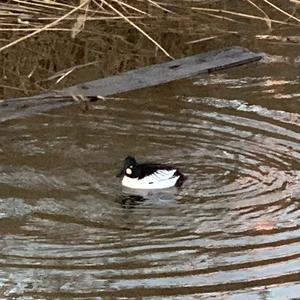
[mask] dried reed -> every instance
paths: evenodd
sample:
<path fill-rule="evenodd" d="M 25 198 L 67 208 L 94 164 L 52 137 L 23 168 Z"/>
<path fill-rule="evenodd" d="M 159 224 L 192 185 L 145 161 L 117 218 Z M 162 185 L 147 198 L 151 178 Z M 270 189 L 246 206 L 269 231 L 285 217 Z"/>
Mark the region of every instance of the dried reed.
<path fill-rule="evenodd" d="M 195 2 L 188 2 L 184 5 L 182 1 L 175 0 L 171 2 L 160 2 L 152 0 L 130 0 L 130 4 L 124 0 L 74 0 L 72 2 L 60 0 L 58 1 L 50 0 L 46 1 L 42 0 L 10 0 L 0 6 L 0 31 L 5 32 L 12 32 L 19 33 L 21 36 L 0 47 L 1 52 L 15 45 L 44 31 L 70 31 L 72 39 L 80 32 L 84 30 L 85 25 L 87 21 L 104 20 L 108 21 L 112 20 L 121 19 L 128 23 L 136 29 L 148 39 L 167 56 L 172 57 L 169 53 L 143 29 L 133 21 L 140 19 L 154 16 L 147 11 L 151 6 L 157 13 L 157 10 L 171 14 L 175 14 L 174 8 L 187 7 L 194 11 L 207 14 L 214 17 L 222 16 L 223 20 L 236 21 L 235 19 L 225 17 L 223 14 L 241 18 L 260 20 L 265 22 L 270 29 L 272 24 L 278 24 L 293 25 L 286 20 L 279 20 L 270 18 L 265 9 L 260 8 L 261 0 L 257 4 L 252 0 L 245 0 L 258 10 L 264 16 L 253 15 L 241 12 L 226 10 L 224 9 L 194 6 Z M 263 2 L 290 19 L 300 23 L 300 19 L 268 0 L 263 0 Z M 298 4 L 299 0 L 290 0 L 290 2 Z M 213 1 L 204 1 L 205 5 Z M 23 36 L 23 32 L 31 32 Z M 71 20 L 75 23 L 70 24 Z M 79 4 L 75 4 L 79 1 Z M 51 21 L 48 23 L 44 22 Z"/>

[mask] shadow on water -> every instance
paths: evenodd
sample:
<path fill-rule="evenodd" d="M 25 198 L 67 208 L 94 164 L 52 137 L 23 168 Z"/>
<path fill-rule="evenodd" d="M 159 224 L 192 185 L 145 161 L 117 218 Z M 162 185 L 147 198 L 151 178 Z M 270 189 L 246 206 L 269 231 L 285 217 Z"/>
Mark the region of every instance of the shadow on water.
<path fill-rule="evenodd" d="M 0 128 L 0 296 L 9 299 L 49 299 L 136 298 L 163 299 L 298 299 L 300 289 L 300 171 L 299 46 L 272 45 L 258 41 L 249 48 L 257 47 L 267 53 L 264 60 L 258 63 L 122 95 L 92 104 L 91 109 L 83 112 L 75 106 L 9 122 Z M 143 192 L 123 189 L 115 175 L 128 152 L 142 160 L 175 164 L 189 177 L 180 189 Z"/>
<path fill-rule="evenodd" d="M 122 204 L 122 207 L 127 208 L 133 208 L 146 202 L 148 206 L 152 202 L 158 204 L 156 203 L 162 202 L 160 203 L 165 204 L 168 202 L 175 202 L 176 200 L 176 194 L 178 193 L 178 189 L 176 188 L 172 188 L 160 190 L 138 190 L 126 188 L 123 188 L 122 193 L 118 201 Z"/>

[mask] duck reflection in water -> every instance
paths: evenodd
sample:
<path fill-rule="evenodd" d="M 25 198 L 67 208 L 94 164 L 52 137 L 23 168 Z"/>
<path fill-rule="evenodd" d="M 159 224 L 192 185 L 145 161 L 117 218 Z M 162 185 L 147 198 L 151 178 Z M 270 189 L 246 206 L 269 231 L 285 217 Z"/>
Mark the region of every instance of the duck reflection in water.
<path fill-rule="evenodd" d="M 122 189 L 122 194 L 120 195 L 120 199 L 119 201 L 124 208 L 133 208 L 139 205 L 141 205 L 147 202 L 147 204 L 153 203 L 157 203 L 162 202 L 160 203 L 172 202 L 176 200 L 176 196 L 178 193 L 178 189 L 174 188 L 165 189 L 161 190 L 148 190 L 132 189 L 124 187 Z"/>

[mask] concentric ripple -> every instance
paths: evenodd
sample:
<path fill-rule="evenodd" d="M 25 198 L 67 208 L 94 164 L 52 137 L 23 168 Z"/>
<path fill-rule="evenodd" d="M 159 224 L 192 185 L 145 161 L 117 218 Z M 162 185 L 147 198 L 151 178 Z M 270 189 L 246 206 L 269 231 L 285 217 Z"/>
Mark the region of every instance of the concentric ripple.
<path fill-rule="evenodd" d="M 148 91 L 137 92 L 125 98 L 110 99 L 98 104 L 90 111 L 83 113 L 74 108 L 12 122 L 1 128 L 0 205 L 1 238 L 0 243 L 0 286 L 2 295 L 9 298 L 46 299 L 115 297 L 132 298 L 139 297 L 185 299 L 275 299 L 288 294 L 290 299 L 300 297 L 300 257 L 300 154 L 299 99 L 293 88 L 300 82 L 299 77 L 251 77 L 252 69 L 248 68 L 250 74 L 228 73 L 182 82 Z M 126 154 L 136 155 L 138 160 L 150 160 L 175 164 L 189 177 L 181 189 L 142 192 L 122 189 L 116 175 Z M 288 103 L 280 100 L 278 88 L 281 94 L 290 95 Z"/>

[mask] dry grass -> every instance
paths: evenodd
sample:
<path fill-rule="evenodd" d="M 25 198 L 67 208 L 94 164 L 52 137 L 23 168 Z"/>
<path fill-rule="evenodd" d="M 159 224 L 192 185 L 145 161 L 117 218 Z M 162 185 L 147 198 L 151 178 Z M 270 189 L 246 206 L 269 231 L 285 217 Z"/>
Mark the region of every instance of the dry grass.
<path fill-rule="evenodd" d="M 35 0 L 14 0 L 0 6 L 0 19 L 1 31 L 12 32 L 21 34 L 25 32 L 31 32 L 11 41 L 0 48 L 1 52 L 15 45 L 44 31 L 71 31 L 71 37 L 75 38 L 77 34 L 84 30 L 85 23 L 89 21 L 99 21 L 97 20 L 107 21 L 121 19 L 127 22 L 134 27 L 150 40 L 168 56 L 170 56 L 167 52 L 140 27 L 135 24 L 132 20 L 145 17 L 152 17 L 149 13 L 145 12 L 137 7 L 139 3 L 135 6 L 118 0 L 112 0 L 108 1 L 102 0 L 79 0 L 79 4 L 68 5 L 62 2 Z M 162 9 L 160 5 L 155 3 L 155 8 Z M 151 0 L 151 5 L 155 2 Z"/>
<path fill-rule="evenodd" d="M 0 54 L 4 59 L 1 70 L 3 79 L 0 83 L 0 92 L 4 98 L 20 94 L 31 94 L 47 89 L 76 83 L 83 77 L 87 80 L 119 72 L 147 64 L 163 61 L 174 56 L 190 54 L 200 49 L 207 50 L 210 43 L 215 43 L 215 47 L 221 46 L 220 41 L 241 31 L 246 31 L 250 25 L 259 29 L 257 33 L 262 36 L 276 32 L 280 26 L 291 27 L 300 27 L 300 20 L 297 14 L 299 0 L 290 0 L 287 6 L 287 0 L 228 0 L 224 1 L 210 0 L 197 1 L 189 0 L 57 0 L 6 0 L 0 6 Z M 78 71 L 82 75 L 78 80 Z"/>
<path fill-rule="evenodd" d="M 19 33 L 20 37 L 5 44 L 0 47 L 0 52 L 40 33 L 44 31 L 70 31 L 72 39 L 84 29 L 86 22 L 103 20 L 101 21 L 107 21 L 119 19 L 123 20 L 135 28 L 147 38 L 167 56 L 172 56 L 140 26 L 135 23 L 135 19 L 144 19 L 156 16 L 158 10 L 168 13 L 178 15 L 175 11 L 179 8 L 185 12 L 189 8 L 194 11 L 202 13 L 209 13 L 210 16 L 221 16 L 226 20 L 223 15 L 231 15 L 231 21 L 235 21 L 241 17 L 244 18 L 260 20 L 266 22 L 269 28 L 274 24 L 283 24 L 287 25 L 300 24 L 300 19 L 294 16 L 295 10 L 291 13 L 268 0 L 257 1 L 245 0 L 257 9 L 258 13 L 264 16 L 249 14 L 239 11 L 231 11 L 218 8 L 214 8 L 202 7 L 208 2 L 215 2 L 213 1 L 198 1 L 202 6 L 194 6 L 194 1 L 186 1 L 184 6 L 182 1 L 162 2 L 157 2 L 153 0 L 131 0 L 129 5 L 125 0 L 80 0 L 76 1 L 32 0 L 12 0 L 5 3 L 0 6 L 0 31 L 4 32 Z M 262 2 L 281 14 L 287 18 L 286 20 L 280 19 L 273 19 L 268 16 L 266 8 L 261 7 Z M 290 3 L 298 3 L 294 0 L 291 0 Z"/>

